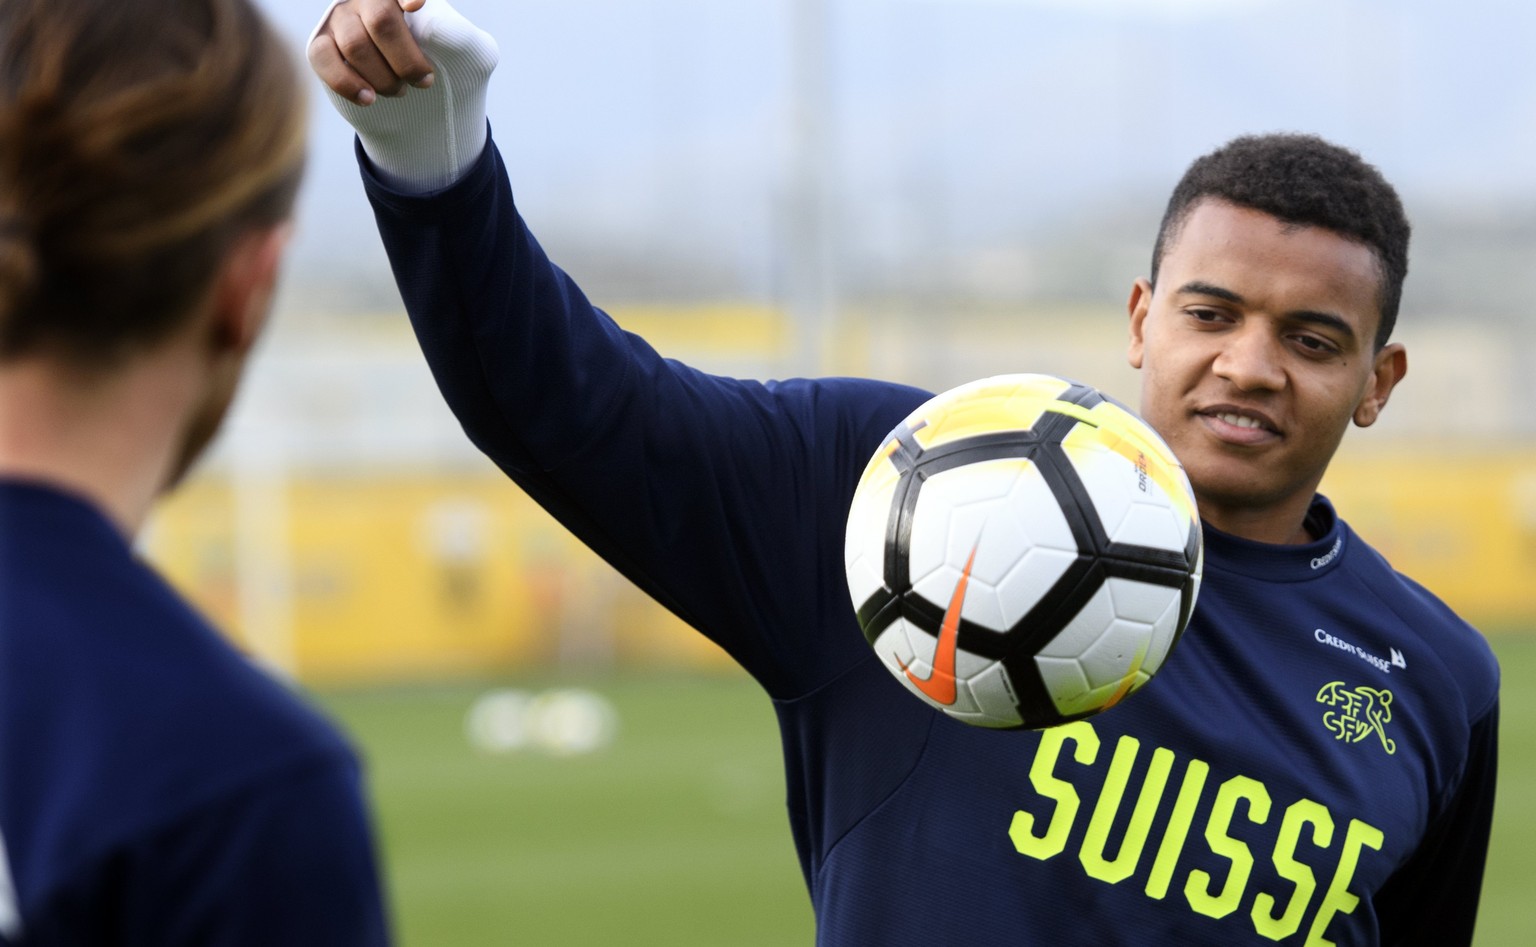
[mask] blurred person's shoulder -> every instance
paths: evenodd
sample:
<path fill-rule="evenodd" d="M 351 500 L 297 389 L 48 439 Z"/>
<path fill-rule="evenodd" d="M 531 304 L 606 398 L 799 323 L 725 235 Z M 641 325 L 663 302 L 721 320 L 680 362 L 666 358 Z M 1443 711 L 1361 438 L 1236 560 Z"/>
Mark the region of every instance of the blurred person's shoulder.
<path fill-rule="evenodd" d="M 238 651 L 152 569 L 139 560 L 125 539 L 87 501 L 47 487 L 0 481 L 0 769 L 23 776 L 29 789 L 12 795 L 0 813 L 8 824 L 54 824 L 62 835 L 51 844 L 84 849 L 159 829 L 184 814 L 319 765 L 356 769 L 353 752 L 337 730 L 286 686 Z"/>

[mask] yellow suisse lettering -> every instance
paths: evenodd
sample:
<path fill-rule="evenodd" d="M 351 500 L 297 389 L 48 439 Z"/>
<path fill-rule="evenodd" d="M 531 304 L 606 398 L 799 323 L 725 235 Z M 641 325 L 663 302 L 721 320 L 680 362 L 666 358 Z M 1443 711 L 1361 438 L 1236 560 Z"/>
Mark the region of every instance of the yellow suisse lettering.
<path fill-rule="evenodd" d="M 1166 896 L 1177 861 L 1192 825 L 1195 811 L 1209 772 L 1209 764 L 1193 758 L 1189 763 L 1145 889 L 1149 897 L 1160 900 Z"/>
<path fill-rule="evenodd" d="M 1259 825 L 1267 820 L 1271 803 L 1269 794 L 1262 784 L 1248 777 L 1238 776 L 1224 782 L 1219 789 L 1205 833 L 1206 838 L 1212 852 L 1229 860 L 1233 864 L 1221 891 L 1215 894 L 1210 893 L 1210 874 L 1198 869 L 1190 871 L 1185 888 L 1186 899 L 1196 912 L 1215 918 L 1225 917 L 1238 908 L 1253 865 L 1253 857 L 1247 845 L 1227 835 L 1238 799 L 1248 800 L 1249 821 Z"/>
<path fill-rule="evenodd" d="M 1268 893 L 1261 892 L 1256 895 L 1252 916 L 1256 932 L 1270 940 L 1279 941 L 1293 934 L 1299 929 L 1302 917 L 1316 890 L 1316 881 L 1312 868 L 1294 858 L 1303 825 L 1312 825 L 1311 844 L 1320 849 L 1329 848 L 1334 830 L 1334 822 L 1328 810 L 1322 804 L 1303 798 L 1287 808 L 1272 857 L 1277 873 L 1283 878 L 1296 885 L 1282 916 L 1274 917 L 1276 898 Z"/>
<path fill-rule="evenodd" d="M 1120 808 L 1139 747 L 1139 741 L 1129 736 L 1121 736 L 1105 784 L 1093 812 L 1079 857 L 1089 876 L 1110 883 L 1117 883 L 1132 875 L 1139 864 L 1157 807 L 1162 797 L 1175 755 L 1164 747 L 1155 750 L 1118 854 L 1114 859 L 1106 858 L 1105 853 L 1112 824 Z"/>
<path fill-rule="evenodd" d="M 1103 779 L 1078 856 L 1086 875 L 1113 885 L 1136 875 L 1176 761 L 1174 752 L 1155 747 L 1117 853 L 1109 857 L 1110 835 L 1121 810 L 1142 743 L 1132 736 L 1121 736 Z M 1079 786 L 1091 789 L 1100 772 L 1087 769 L 1097 761 L 1102 741 L 1090 722 L 1078 721 L 1043 731 L 1030 771 L 1030 782 L 1038 796 L 1055 803 L 1047 824 L 1038 827 L 1035 815 L 1020 809 L 1013 814 L 1008 833 L 1017 852 L 1043 861 L 1063 853 L 1082 805 Z M 1256 933 L 1270 940 L 1283 941 L 1300 931 L 1319 888 L 1314 869 L 1296 856 L 1303 844 L 1327 853 L 1335 834 L 1335 818 L 1323 804 L 1303 798 L 1287 807 L 1269 856 L 1278 877 L 1294 886 L 1290 893 L 1257 891 L 1249 913 Z M 1211 853 L 1227 860 L 1231 866 L 1218 891 L 1209 871 L 1190 869 L 1183 889 L 1192 911 L 1215 919 L 1231 916 L 1242 904 L 1256 862 L 1248 845 L 1230 834 L 1239 801 L 1247 802 L 1247 821 L 1262 826 L 1270 817 L 1272 800 L 1267 786 L 1247 776 L 1235 776 L 1220 785 L 1203 832 Z M 1208 762 L 1192 758 L 1188 763 L 1143 890 L 1150 899 L 1166 898 L 1211 772 Z M 1380 829 L 1356 819 L 1349 822 L 1335 872 L 1308 928 L 1307 947 L 1331 947 L 1324 935 L 1336 914 L 1352 914 L 1361 899 L 1349 891 L 1364 848 L 1380 851 L 1385 839 Z M 1069 781 L 1058 775 L 1068 741 L 1076 768 L 1068 768 Z"/>
<path fill-rule="evenodd" d="M 1307 947 L 1332 947 L 1333 942 L 1323 936 L 1334 915 L 1352 913 L 1359 902 L 1359 897 L 1346 890 L 1358 866 L 1361 847 L 1368 847 L 1379 852 L 1384 840 L 1384 834 L 1375 827 L 1356 819 L 1351 819 L 1337 869 L 1308 934 Z"/>
<path fill-rule="evenodd" d="M 1055 810 L 1043 833 L 1037 837 L 1033 832 L 1035 819 L 1031 814 L 1023 811 L 1015 811 L 1008 833 L 1018 853 L 1043 860 L 1055 856 L 1064 850 L 1071 827 L 1080 807 L 1080 798 L 1073 785 L 1052 775 L 1064 744 L 1068 739 L 1074 743 L 1073 759 L 1079 764 L 1090 765 L 1095 761 L 1100 745 L 1097 733 L 1088 721 L 1077 721 L 1043 731 L 1030 773 L 1031 784 L 1039 795 L 1055 801 Z"/>

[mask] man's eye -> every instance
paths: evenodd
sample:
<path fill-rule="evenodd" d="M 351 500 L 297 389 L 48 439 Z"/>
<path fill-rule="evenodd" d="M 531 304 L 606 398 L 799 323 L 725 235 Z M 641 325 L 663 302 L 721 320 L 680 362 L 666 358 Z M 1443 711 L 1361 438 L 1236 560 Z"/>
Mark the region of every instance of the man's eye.
<path fill-rule="evenodd" d="M 1326 340 L 1315 336 L 1305 335 L 1293 336 L 1297 344 L 1310 352 L 1321 354 L 1330 354 L 1336 351 L 1336 347 Z"/>

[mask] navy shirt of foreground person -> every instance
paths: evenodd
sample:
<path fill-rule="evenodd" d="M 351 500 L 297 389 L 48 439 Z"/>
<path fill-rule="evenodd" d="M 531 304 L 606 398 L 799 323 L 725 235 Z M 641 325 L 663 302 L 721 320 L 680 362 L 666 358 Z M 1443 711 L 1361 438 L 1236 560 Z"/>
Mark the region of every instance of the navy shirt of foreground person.
<path fill-rule="evenodd" d="M 0 939 L 2 944 L 237 947 L 347 947 L 387 943 L 384 915 L 357 762 L 339 734 L 279 684 L 239 655 L 133 553 L 124 537 L 102 513 L 81 498 L 48 486 L 0 478 Z"/>

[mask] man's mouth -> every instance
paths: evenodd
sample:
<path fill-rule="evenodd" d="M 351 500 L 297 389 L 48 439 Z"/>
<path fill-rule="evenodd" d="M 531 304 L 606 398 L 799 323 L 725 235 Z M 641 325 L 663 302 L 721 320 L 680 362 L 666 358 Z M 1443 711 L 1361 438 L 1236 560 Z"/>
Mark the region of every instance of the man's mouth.
<path fill-rule="evenodd" d="M 1265 425 L 1259 419 L 1228 412 L 1216 412 L 1213 416 L 1231 425 L 1243 428 L 1264 429 Z"/>
<path fill-rule="evenodd" d="M 1225 406 L 1218 406 L 1196 412 L 1206 421 L 1206 426 L 1221 439 L 1235 443 L 1251 445 L 1268 441 L 1280 435 L 1277 426 L 1260 412 Z"/>

